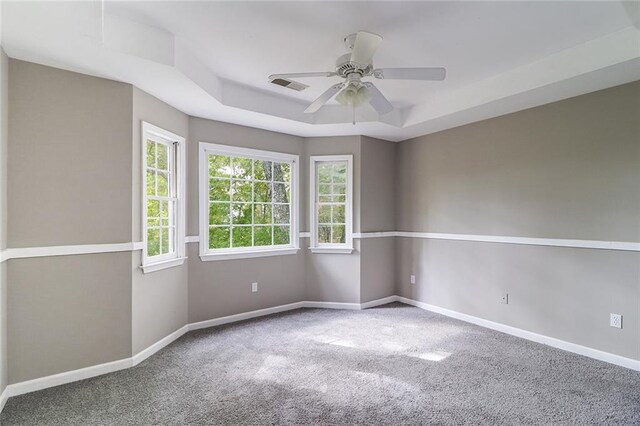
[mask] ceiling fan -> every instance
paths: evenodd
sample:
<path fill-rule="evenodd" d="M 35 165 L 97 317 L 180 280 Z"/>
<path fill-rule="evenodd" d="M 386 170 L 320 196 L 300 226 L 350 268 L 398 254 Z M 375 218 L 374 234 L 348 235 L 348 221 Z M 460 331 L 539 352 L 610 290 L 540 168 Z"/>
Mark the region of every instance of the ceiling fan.
<path fill-rule="evenodd" d="M 315 72 L 274 74 L 269 76 L 269 80 L 273 83 L 301 90 L 309 86 L 289 80 L 293 78 L 341 76 L 344 81 L 334 85 L 324 92 L 305 109 L 304 113 L 314 113 L 335 96 L 340 104 L 352 106 L 354 113 L 353 125 L 355 122 L 355 108 L 367 102 L 381 115 L 387 114 L 394 109 L 393 105 L 389 102 L 373 83 L 361 79 L 368 77 L 373 77 L 380 79 L 441 81 L 445 79 L 446 69 L 441 67 L 421 68 L 384 68 L 374 69 L 372 61 L 375 53 L 383 38 L 379 35 L 364 31 L 359 31 L 344 38 L 345 45 L 352 52 L 340 56 L 336 62 L 336 70 L 332 72 Z"/>

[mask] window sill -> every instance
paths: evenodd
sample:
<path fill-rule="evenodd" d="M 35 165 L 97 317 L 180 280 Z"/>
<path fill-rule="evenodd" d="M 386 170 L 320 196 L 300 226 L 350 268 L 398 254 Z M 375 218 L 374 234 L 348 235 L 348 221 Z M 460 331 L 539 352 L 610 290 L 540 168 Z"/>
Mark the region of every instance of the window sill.
<path fill-rule="evenodd" d="M 301 249 L 297 248 L 285 248 L 281 249 L 260 250 L 252 251 L 245 251 L 233 252 L 201 254 L 200 257 L 202 261 L 215 261 L 224 260 L 241 259 L 272 256 L 289 255 L 295 254 Z"/>
<path fill-rule="evenodd" d="M 317 254 L 350 254 L 353 252 L 353 248 L 349 248 L 347 247 L 343 248 L 329 247 L 310 247 L 309 249 L 312 253 Z"/>
<path fill-rule="evenodd" d="M 168 260 L 154 263 L 140 266 L 140 267 L 145 274 L 173 267 L 182 265 L 187 257 L 181 257 L 177 258 Z"/>

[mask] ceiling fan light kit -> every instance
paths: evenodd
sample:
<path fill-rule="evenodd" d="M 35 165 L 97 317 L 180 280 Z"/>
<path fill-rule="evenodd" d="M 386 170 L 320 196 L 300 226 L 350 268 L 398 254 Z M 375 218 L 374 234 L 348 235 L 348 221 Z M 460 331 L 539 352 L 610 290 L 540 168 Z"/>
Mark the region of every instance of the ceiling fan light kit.
<path fill-rule="evenodd" d="M 290 78 L 323 77 L 330 77 L 337 76 L 342 77 L 346 81 L 332 86 L 323 93 L 305 109 L 304 113 L 315 113 L 335 96 L 336 101 L 343 105 L 347 105 L 353 107 L 353 124 L 355 124 L 355 108 L 367 103 L 371 105 L 381 117 L 394 109 L 392 105 L 372 82 L 363 82 L 362 78 L 370 77 L 389 80 L 408 80 L 441 81 L 446 78 L 446 68 L 389 68 L 373 69 L 373 57 L 378 47 L 382 41 L 382 37 L 376 34 L 364 31 L 360 31 L 349 35 L 344 38 L 345 45 L 351 52 L 341 56 L 336 60 L 336 72 L 320 72 L 277 74 L 269 75 L 269 81 L 286 80 L 297 84 Z"/>

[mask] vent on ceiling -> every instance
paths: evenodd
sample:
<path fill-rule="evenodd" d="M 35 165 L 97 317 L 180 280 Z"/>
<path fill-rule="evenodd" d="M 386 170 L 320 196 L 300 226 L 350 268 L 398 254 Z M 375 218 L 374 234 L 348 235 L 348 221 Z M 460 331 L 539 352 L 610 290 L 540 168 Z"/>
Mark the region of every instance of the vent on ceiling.
<path fill-rule="evenodd" d="M 301 91 L 305 89 L 310 86 L 301 83 L 285 79 L 280 78 L 276 78 L 276 79 L 271 80 L 271 83 L 292 89 L 297 91 Z"/>

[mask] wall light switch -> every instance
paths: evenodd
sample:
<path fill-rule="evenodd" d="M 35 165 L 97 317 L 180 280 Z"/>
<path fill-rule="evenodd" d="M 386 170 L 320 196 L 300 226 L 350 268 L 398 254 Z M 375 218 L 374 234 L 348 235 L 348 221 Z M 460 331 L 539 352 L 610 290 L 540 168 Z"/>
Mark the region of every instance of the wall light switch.
<path fill-rule="evenodd" d="M 415 275 L 410 275 L 410 284 L 416 284 L 416 279 Z"/>
<path fill-rule="evenodd" d="M 258 292 L 258 284 L 257 282 L 253 282 L 252 285 L 251 291 L 254 292 Z"/>
<path fill-rule="evenodd" d="M 621 329 L 622 327 L 622 315 L 618 314 L 611 313 L 610 316 L 610 326 L 612 327 Z"/>

